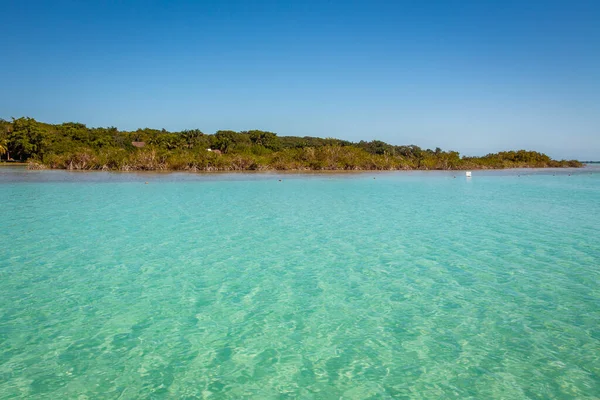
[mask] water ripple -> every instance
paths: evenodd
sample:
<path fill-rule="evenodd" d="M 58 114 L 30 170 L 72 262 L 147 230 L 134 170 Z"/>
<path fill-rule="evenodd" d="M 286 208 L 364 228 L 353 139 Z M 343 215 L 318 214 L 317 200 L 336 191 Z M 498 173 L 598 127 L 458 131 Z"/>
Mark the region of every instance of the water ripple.
<path fill-rule="evenodd" d="M 470 182 L 444 175 L 398 174 L 340 176 L 294 176 L 289 179 L 264 175 L 249 179 L 200 179 L 169 175 L 153 176 L 148 185 L 124 175 L 78 179 L 52 171 L 48 182 L 25 182 L 2 177 L 0 200 L 4 228 L 0 233 L 0 398 L 256 398 L 359 399 L 374 398 L 547 399 L 596 398 L 600 392 L 600 241 L 600 175 L 567 175 L 535 174 L 519 180 L 514 174 L 475 176 Z"/>

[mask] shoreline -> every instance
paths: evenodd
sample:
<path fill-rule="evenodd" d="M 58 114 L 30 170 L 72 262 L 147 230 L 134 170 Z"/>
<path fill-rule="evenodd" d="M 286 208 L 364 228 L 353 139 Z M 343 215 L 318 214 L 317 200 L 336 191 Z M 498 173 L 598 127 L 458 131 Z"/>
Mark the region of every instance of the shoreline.
<path fill-rule="evenodd" d="M 0 163 L 0 166 L 9 167 L 13 167 L 31 172 L 50 171 L 62 171 L 72 173 L 99 173 L 122 174 L 160 175 L 175 174 L 208 175 L 242 174 L 255 175 L 353 175 L 368 174 L 375 173 L 379 174 L 400 173 L 442 173 L 450 175 L 454 173 L 458 176 L 464 176 L 466 171 L 481 172 L 487 172 L 485 173 L 508 171 L 514 172 L 519 171 L 527 172 L 528 171 L 547 171 L 568 173 L 586 170 L 590 167 L 594 168 L 594 164 L 584 164 L 580 167 L 521 167 L 454 169 L 350 169 L 346 170 L 340 169 L 287 169 L 283 170 L 273 169 L 249 170 L 236 169 L 228 170 L 202 170 L 180 169 L 163 169 L 149 170 L 141 169 L 137 170 L 85 169 L 71 169 L 42 167 L 30 168 L 28 163 Z"/>

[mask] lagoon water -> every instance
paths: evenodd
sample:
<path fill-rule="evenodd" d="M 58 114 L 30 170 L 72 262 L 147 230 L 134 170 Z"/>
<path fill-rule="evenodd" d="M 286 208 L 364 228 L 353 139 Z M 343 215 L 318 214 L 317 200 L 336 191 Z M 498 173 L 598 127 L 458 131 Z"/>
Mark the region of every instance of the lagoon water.
<path fill-rule="evenodd" d="M 600 168 L 575 170 L 474 171 L 470 180 L 461 172 L 412 172 L 341 174 L 141 174 L 38 171 L 1 167 L 0 178 L 0 398 L 81 399 L 189 398 L 422 399 L 583 399 L 600 397 Z"/>

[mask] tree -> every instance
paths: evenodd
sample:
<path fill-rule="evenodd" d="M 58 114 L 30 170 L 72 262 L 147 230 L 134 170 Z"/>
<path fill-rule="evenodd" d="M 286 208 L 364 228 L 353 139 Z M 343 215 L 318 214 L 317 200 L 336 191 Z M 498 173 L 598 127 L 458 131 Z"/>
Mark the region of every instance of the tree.
<path fill-rule="evenodd" d="M 164 148 L 168 150 L 173 150 L 177 148 L 184 147 L 184 140 L 182 136 L 176 134 L 170 133 L 162 133 L 150 139 L 149 143 L 156 146 Z"/>
<path fill-rule="evenodd" d="M 11 159 L 10 158 L 10 154 L 8 144 L 8 134 L 10 133 L 12 126 L 10 122 L 0 118 L 0 156 L 6 154 L 7 160 Z"/>
<path fill-rule="evenodd" d="M 215 133 L 215 147 L 225 153 L 232 148 L 235 143 L 235 137 L 237 133 L 234 131 L 219 131 Z"/>
<path fill-rule="evenodd" d="M 21 160 L 36 156 L 43 159 L 45 139 L 45 133 L 38 122 L 31 118 L 24 118 L 13 119 L 13 129 L 8 136 L 8 145 L 19 158 Z"/>
<path fill-rule="evenodd" d="M 251 141 L 254 145 L 259 145 L 272 150 L 276 150 L 281 147 L 276 134 L 271 132 L 256 130 L 245 132 L 241 132 L 248 134 Z"/>
<path fill-rule="evenodd" d="M 8 154 L 8 149 L 8 145 L 6 139 L 2 139 L 0 142 L 0 156 L 5 155 L 3 154 Z M 10 155 L 7 155 L 7 161 L 9 157 L 9 156 Z"/>
<path fill-rule="evenodd" d="M 181 132 L 181 134 L 184 139 L 187 148 L 192 148 L 196 146 L 200 143 L 200 139 L 204 136 L 204 133 L 198 129 L 193 129 L 191 130 L 185 130 Z"/>

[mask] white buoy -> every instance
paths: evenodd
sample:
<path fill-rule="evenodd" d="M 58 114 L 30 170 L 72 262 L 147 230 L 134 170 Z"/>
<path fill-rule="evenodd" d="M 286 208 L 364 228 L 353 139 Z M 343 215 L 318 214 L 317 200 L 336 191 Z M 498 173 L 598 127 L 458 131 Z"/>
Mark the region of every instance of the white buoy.
<path fill-rule="evenodd" d="M 471 176 L 471 171 L 466 171 L 466 177 L 470 178 Z"/>

